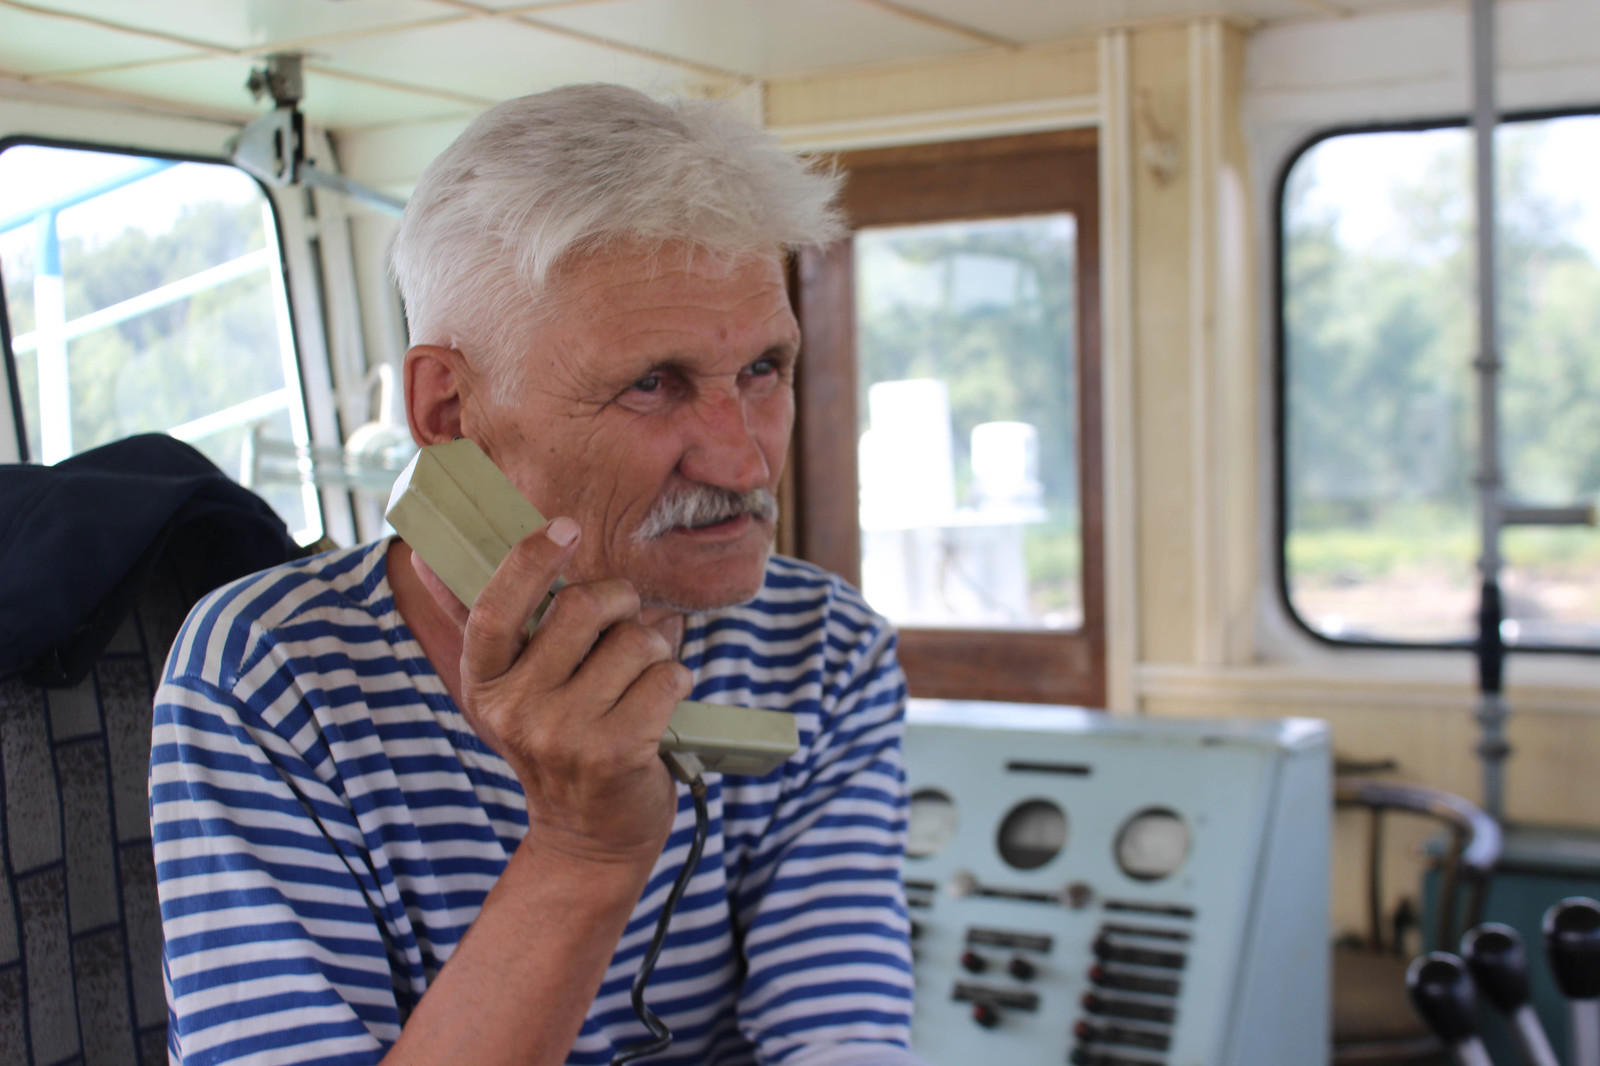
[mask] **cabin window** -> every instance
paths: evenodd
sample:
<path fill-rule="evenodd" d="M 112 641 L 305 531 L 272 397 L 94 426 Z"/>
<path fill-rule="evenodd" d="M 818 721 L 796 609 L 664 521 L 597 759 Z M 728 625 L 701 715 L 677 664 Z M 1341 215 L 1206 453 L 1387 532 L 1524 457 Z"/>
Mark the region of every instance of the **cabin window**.
<path fill-rule="evenodd" d="M 255 179 L 228 165 L 34 143 L 12 143 L 0 149 L 0 271 L 3 278 L 10 368 L 23 456 L 46 465 L 131 434 L 158 431 L 185 440 L 268 500 L 303 543 L 321 536 L 322 524 L 315 489 L 295 482 L 258 483 L 255 467 L 263 444 L 306 449 L 310 441 L 271 202 Z"/>
<path fill-rule="evenodd" d="M 799 261 L 799 301 L 805 349 L 800 365 L 796 535 L 801 553 L 847 577 L 901 630 L 901 658 L 915 696 L 1104 703 L 1100 573 L 1095 141 L 1090 131 L 848 153 L 841 158 L 851 239 Z"/>
<path fill-rule="evenodd" d="M 1472 132 L 1459 126 L 1338 133 L 1313 142 L 1288 166 L 1280 191 L 1280 556 L 1283 593 L 1293 615 L 1315 636 L 1338 642 L 1423 646 L 1455 646 L 1474 639 L 1480 543 L 1475 478 L 1478 470 L 1473 153 Z M 1507 121 L 1497 132 L 1498 294 L 1503 368 L 1500 392 L 1501 460 L 1508 500 L 1535 507 L 1592 504 L 1600 493 L 1600 184 L 1600 115 L 1569 115 Z M 1520 527 L 1503 532 L 1506 643 L 1530 649 L 1600 648 L 1600 532 L 1591 527 Z"/>

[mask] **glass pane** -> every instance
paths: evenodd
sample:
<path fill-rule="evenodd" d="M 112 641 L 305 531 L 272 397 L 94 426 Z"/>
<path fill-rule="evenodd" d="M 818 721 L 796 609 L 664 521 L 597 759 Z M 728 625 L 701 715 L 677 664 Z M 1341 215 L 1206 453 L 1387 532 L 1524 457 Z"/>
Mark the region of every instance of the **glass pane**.
<path fill-rule="evenodd" d="M 873 606 L 901 625 L 1073 629 L 1082 624 L 1081 541 L 1078 484 L 1074 218 L 1060 215 L 863 229 L 855 238 L 856 323 L 861 419 L 858 428 L 863 591 Z"/>
<path fill-rule="evenodd" d="M 1474 218 L 1470 131 L 1459 129 L 1346 135 L 1321 142 L 1296 162 L 1284 190 L 1286 567 L 1291 605 L 1312 628 L 1335 639 L 1443 643 L 1472 639 L 1478 594 L 1477 412 Z M 1575 168 L 1592 167 L 1600 151 L 1600 119 L 1587 117 L 1507 124 L 1498 134 L 1499 296 L 1502 335 L 1501 450 L 1509 499 L 1548 506 L 1592 501 L 1600 490 L 1600 194 Z M 1508 642 L 1600 645 L 1600 535 L 1589 529 L 1511 529 L 1503 537 Z"/>
<path fill-rule="evenodd" d="M 1501 394 L 1502 452 L 1508 495 L 1513 500 L 1541 505 L 1593 504 L 1600 495 L 1600 188 L 1592 178 L 1600 162 L 1600 116 L 1582 116 L 1506 125 L 1497 140 L 1504 211 L 1500 214 L 1500 307 L 1504 370 Z M 1600 646 L 1600 530 L 1579 527 L 1508 529 L 1502 543 L 1508 621 L 1503 634 L 1510 644 Z"/>
<path fill-rule="evenodd" d="M 48 464 L 131 434 L 162 430 L 196 445 L 230 475 L 251 483 L 245 440 L 253 435 L 310 445 L 270 206 L 256 182 L 233 167 L 21 144 L 0 152 L 0 263 L 30 457 Z M 315 490 L 295 486 L 261 490 L 303 542 L 321 535 Z"/>

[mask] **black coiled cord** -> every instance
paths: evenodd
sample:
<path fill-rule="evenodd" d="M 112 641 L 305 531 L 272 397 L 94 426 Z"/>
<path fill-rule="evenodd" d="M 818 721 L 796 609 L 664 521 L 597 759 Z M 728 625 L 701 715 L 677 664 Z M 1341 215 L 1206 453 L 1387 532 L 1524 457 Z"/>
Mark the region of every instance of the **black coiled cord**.
<path fill-rule="evenodd" d="M 666 1050 L 673 1040 L 672 1033 L 644 1001 L 645 989 L 656 965 L 667 935 L 671 917 L 698 866 L 708 833 L 709 819 L 706 796 L 707 789 L 703 779 L 697 776 L 689 787 L 695 810 L 695 831 L 685 863 L 665 901 L 655 931 L 632 985 L 632 1006 L 638 1018 L 651 1034 L 651 1039 L 619 1050 L 611 1060 L 611 1066 L 621 1066 Z"/>

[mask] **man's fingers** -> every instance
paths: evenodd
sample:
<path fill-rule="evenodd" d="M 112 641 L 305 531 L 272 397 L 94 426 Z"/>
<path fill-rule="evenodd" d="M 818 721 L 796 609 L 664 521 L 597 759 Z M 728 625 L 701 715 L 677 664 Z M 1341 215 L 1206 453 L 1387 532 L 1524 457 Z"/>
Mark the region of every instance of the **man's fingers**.
<path fill-rule="evenodd" d="M 465 623 L 463 638 L 463 679 L 486 680 L 499 677 L 511 667 L 527 641 L 526 624 L 570 560 L 579 535 L 578 525 L 569 518 L 557 517 L 512 547 L 482 590 Z"/>
<path fill-rule="evenodd" d="M 639 597 L 630 582 L 622 579 L 607 579 L 567 586 L 558 592 L 539 627 L 531 651 L 541 670 L 563 682 L 570 678 L 581 666 L 607 631 L 620 623 L 636 621 L 640 607 Z"/>
<path fill-rule="evenodd" d="M 672 613 L 652 624 L 652 627 L 666 639 L 673 650 L 674 658 L 681 647 L 685 628 L 683 614 Z"/>
<path fill-rule="evenodd" d="M 656 663 L 639 674 L 616 705 L 614 712 L 630 716 L 642 715 L 641 727 L 657 738 L 664 733 L 672 712 L 678 703 L 688 698 L 693 686 L 692 673 L 675 659 Z"/>
<path fill-rule="evenodd" d="M 630 620 L 616 622 L 603 635 L 585 659 L 573 678 L 573 683 L 600 703 L 615 704 L 643 673 L 653 665 L 674 660 L 676 649 L 656 628 Z"/>

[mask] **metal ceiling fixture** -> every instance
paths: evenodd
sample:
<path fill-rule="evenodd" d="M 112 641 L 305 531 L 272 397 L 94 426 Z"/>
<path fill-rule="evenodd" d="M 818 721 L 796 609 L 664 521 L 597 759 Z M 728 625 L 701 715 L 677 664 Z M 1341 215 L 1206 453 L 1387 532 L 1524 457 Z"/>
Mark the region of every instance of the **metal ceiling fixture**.
<path fill-rule="evenodd" d="M 339 175 L 320 169 L 305 158 L 304 118 L 298 106 L 305 93 L 301 53 L 287 52 L 268 54 L 266 67 L 252 69 L 245 86 L 256 100 L 269 95 L 275 103 L 274 110 L 248 125 L 226 143 L 232 162 L 274 188 L 303 184 L 336 192 L 396 218 L 403 211 L 404 201 Z"/>

